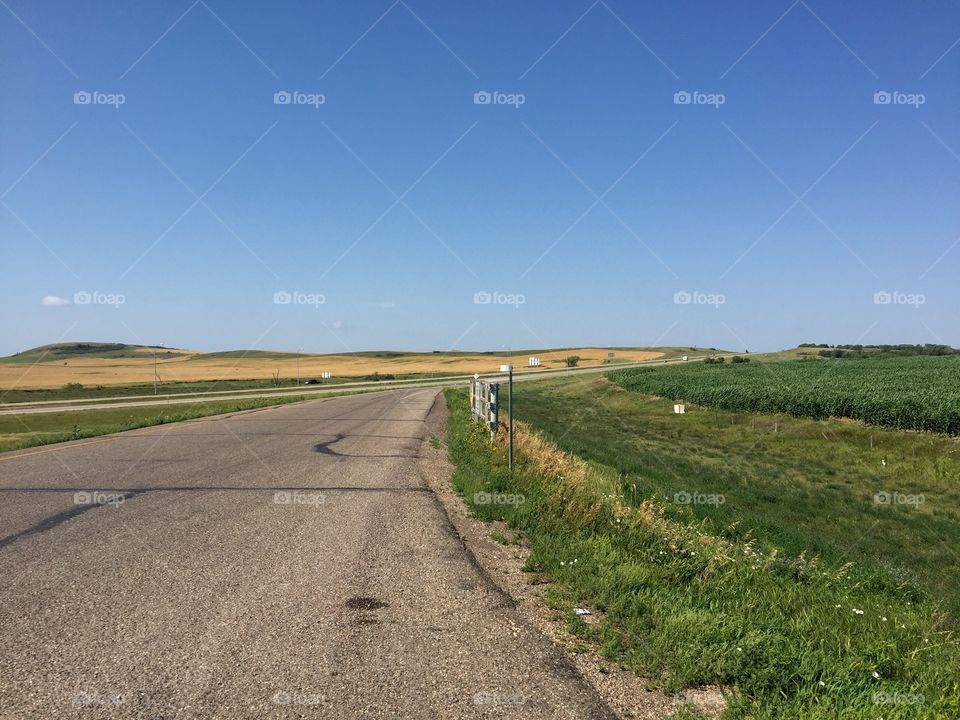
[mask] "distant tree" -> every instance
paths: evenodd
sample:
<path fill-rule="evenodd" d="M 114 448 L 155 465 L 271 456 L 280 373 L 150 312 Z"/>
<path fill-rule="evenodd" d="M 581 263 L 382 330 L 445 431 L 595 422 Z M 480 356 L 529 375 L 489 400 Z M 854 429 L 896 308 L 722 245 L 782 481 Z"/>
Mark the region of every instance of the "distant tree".
<path fill-rule="evenodd" d="M 577 366 L 580 359 L 580 356 L 572 355 L 565 358 L 564 362 L 566 367 L 571 368 Z"/>

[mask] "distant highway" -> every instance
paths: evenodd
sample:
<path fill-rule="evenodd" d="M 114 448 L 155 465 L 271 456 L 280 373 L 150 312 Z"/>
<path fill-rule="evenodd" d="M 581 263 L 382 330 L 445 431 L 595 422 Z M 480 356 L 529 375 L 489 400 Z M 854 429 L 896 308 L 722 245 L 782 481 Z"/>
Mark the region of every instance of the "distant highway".
<path fill-rule="evenodd" d="M 323 386 L 301 386 L 283 389 L 263 389 L 156 395 L 120 396 L 109 398 L 0 403 L 0 415 L 22 415 L 39 413 L 66 412 L 96 409 L 194 404 L 201 402 L 234 401 L 291 396 L 319 397 L 352 393 L 425 387 L 424 388 L 453 386 L 467 383 L 472 375 L 453 375 L 436 378 L 385 381 L 367 381 L 349 382 Z M 610 371 L 635 367 L 683 363 L 681 359 L 659 360 L 585 367 L 532 370 L 515 370 L 514 381 L 519 382 Z M 489 379 L 506 378 L 501 372 L 482 373 L 481 377 Z M 691 358 L 689 362 L 699 362 L 702 358 Z"/>

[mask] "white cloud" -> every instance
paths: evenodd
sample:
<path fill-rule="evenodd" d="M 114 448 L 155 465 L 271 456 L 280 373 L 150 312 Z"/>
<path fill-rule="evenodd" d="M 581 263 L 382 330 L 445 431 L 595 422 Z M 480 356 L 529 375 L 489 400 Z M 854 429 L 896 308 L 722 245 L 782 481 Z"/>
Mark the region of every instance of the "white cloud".
<path fill-rule="evenodd" d="M 58 307 L 71 304 L 71 301 L 65 298 L 51 295 L 46 295 L 41 300 L 41 304 L 50 307 Z"/>

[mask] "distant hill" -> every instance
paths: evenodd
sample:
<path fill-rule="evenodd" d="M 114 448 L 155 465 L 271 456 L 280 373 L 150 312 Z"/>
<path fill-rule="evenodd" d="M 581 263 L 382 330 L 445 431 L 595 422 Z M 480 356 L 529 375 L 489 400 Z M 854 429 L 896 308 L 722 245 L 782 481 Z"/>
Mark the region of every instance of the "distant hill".
<path fill-rule="evenodd" d="M 162 358 L 167 358 L 189 354 L 181 351 L 160 346 L 147 346 L 118 343 L 76 342 L 45 345 L 29 349 L 0 359 L 4 363 L 25 363 L 48 362 L 65 359 L 88 358 L 131 358 L 156 355 Z"/>

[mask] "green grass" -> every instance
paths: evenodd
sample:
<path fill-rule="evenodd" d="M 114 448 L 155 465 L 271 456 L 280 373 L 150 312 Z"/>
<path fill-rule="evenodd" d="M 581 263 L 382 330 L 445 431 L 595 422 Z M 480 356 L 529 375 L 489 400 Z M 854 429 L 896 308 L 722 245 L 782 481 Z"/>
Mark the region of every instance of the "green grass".
<path fill-rule="evenodd" d="M 9 403 L 83 399 L 91 400 L 154 395 L 154 387 L 152 383 L 137 383 L 126 385 L 82 385 L 78 387 L 66 386 L 60 388 L 38 389 L 20 389 L 0 390 L 0 402 Z M 358 378 L 335 378 L 316 385 L 298 386 L 295 378 L 281 378 L 281 383 L 278 387 L 269 379 L 217 380 L 178 382 L 164 382 L 160 384 L 158 396 L 177 394 L 200 394 L 215 391 L 262 390 L 286 389 L 299 387 L 315 389 L 325 385 L 347 382 Z M 311 376 L 304 376 L 303 381 Z"/>
<path fill-rule="evenodd" d="M 733 411 L 780 412 L 816 418 L 846 417 L 886 427 L 960 434 L 960 356 L 883 357 L 821 361 L 803 360 L 786 362 L 671 366 L 660 368 L 637 368 L 612 372 L 609 378 L 626 389 Z"/>
<path fill-rule="evenodd" d="M 52 413 L 38 413 L 14 415 L 0 415 L 0 452 L 8 451 L 97 436 L 139 428 L 208 416 L 279 405 L 304 400 L 301 396 L 274 398 L 258 398 L 249 400 L 200 403 L 195 405 L 123 408 Z"/>
<path fill-rule="evenodd" d="M 162 359 L 181 356 L 185 353 L 170 348 L 135 345 L 120 343 L 104 343 L 87 342 L 83 343 L 64 343 L 41 346 L 5 357 L 0 357 L 1 363 L 29 364 L 69 359 L 81 357 L 88 358 L 136 358 L 153 357 L 153 354 Z M 153 352 L 144 352 L 149 349 Z"/>
<path fill-rule="evenodd" d="M 301 378 L 301 385 L 298 386 L 295 378 L 281 377 L 279 387 L 270 379 L 211 380 L 178 382 L 164 382 L 160 384 L 158 396 L 181 394 L 201 394 L 215 391 L 220 392 L 243 390 L 266 390 L 302 388 L 306 390 L 314 390 L 327 386 L 354 382 L 429 379 L 446 376 L 450 373 L 411 373 L 382 375 L 339 376 L 311 385 L 304 385 L 303 381 L 315 377 L 304 373 Z M 154 388 L 151 382 L 125 385 L 85 385 L 43 389 L 18 389 L 0 390 L 0 403 L 29 403 L 41 401 L 89 399 L 94 400 L 154 395 Z"/>
<path fill-rule="evenodd" d="M 956 623 L 944 606 L 956 608 L 958 599 L 956 445 L 951 438 L 876 430 L 839 422 L 692 409 L 684 416 L 671 415 L 672 403 L 622 391 L 603 379 L 566 379 L 515 386 L 516 415 L 543 432 L 556 445 L 589 461 L 591 483 L 579 484 L 544 472 L 543 465 L 519 452 L 513 478 L 506 470 L 505 451 L 472 427 L 464 394 L 450 390 L 449 454 L 455 466 L 453 481 L 479 518 L 501 519 L 524 533 L 533 552 L 526 570 L 552 579 L 549 602 L 567 615 L 571 630 L 599 644 L 602 655 L 654 679 L 670 691 L 703 684 L 720 684 L 730 691 L 729 718 L 953 718 L 960 710 L 960 648 L 946 629 Z M 921 506 L 876 506 L 871 499 L 877 490 L 911 490 L 931 493 Z M 475 504 L 475 492 L 523 494 L 526 501 L 518 505 Z M 721 505 L 683 505 L 672 501 L 676 492 L 725 495 Z M 571 613 L 575 606 L 589 606 L 607 613 L 604 624 L 586 625 Z M 621 515 L 617 502 L 636 509 Z M 923 697 L 920 705 L 903 702 Z"/>
<path fill-rule="evenodd" d="M 879 566 L 921 591 L 940 599 L 960 618 L 960 442 L 948 436 L 887 430 L 836 420 L 822 420 L 688 407 L 685 415 L 673 415 L 672 402 L 620 389 L 602 378 L 572 379 L 515 385 L 516 417 L 532 424 L 563 449 L 612 469 L 620 475 L 624 492 L 634 500 L 656 496 L 666 504 L 668 516 L 680 522 L 690 518 L 707 522 L 711 532 L 737 541 L 754 538 L 765 552 L 774 548 L 788 555 L 815 554 L 832 563 L 851 561 Z M 678 494 L 724 495 L 723 504 L 679 504 L 673 501 Z M 876 493 L 897 493 L 900 500 L 924 498 L 922 503 L 876 504 Z"/>

